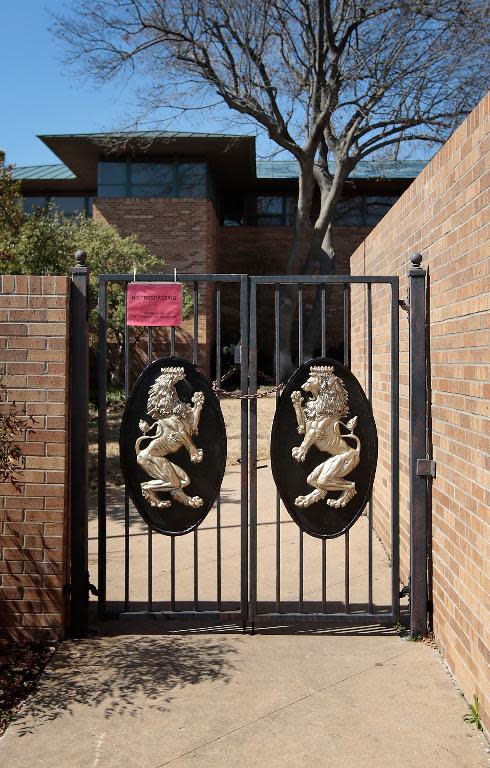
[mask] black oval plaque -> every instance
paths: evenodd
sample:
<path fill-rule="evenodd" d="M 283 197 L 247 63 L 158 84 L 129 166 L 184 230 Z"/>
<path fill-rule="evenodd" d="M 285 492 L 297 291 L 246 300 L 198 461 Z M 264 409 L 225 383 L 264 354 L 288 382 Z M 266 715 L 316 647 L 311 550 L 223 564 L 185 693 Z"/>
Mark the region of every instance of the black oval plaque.
<path fill-rule="evenodd" d="M 279 399 L 273 423 L 271 438 L 271 462 L 273 475 L 282 500 L 292 518 L 306 532 L 319 538 L 334 538 L 348 530 L 360 516 L 369 498 L 376 470 L 377 456 L 377 433 L 371 407 L 358 380 L 346 367 L 334 360 L 326 358 L 315 358 L 302 365 L 289 380 Z"/>
<path fill-rule="evenodd" d="M 145 369 L 137 381 L 126 404 L 120 431 L 120 456 L 123 475 L 133 502 L 140 515 L 155 530 L 166 535 L 182 535 L 194 529 L 205 519 L 217 496 L 223 479 L 226 461 L 226 430 L 218 399 L 207 381 L 194 365 L 185 360 L 173 357 L 156 360 Z"/>

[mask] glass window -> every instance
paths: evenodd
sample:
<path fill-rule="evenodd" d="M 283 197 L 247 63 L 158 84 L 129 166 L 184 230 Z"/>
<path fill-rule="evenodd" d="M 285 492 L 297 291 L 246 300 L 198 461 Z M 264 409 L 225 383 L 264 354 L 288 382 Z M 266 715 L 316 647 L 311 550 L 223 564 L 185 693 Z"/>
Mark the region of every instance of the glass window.
<path fill-rule="evenodd" d="M 99 197 L 152 197 L 169 198 L 180 197 L 203 198 L 208 197 L 207 165 L 203 162 L 193 161 L 179 161 L 173 157 L 161 162 L 115 162 L 101 161 L 99 165 L 98 178 L 99 182 L 98 193 Z"/>
<path fill-rule="evenodd" d="M 85 215 L 86 209 L 85 197 L 55 196 L 50 199 L 50 203 L 55 206 L 66 216 L 74 216 L 81 213 Z"/>
<path fill-rule="evenodd" d="M 40 208 L 45 208 L 47 203 L 46 197 L 37 196 L 35 197 L 23 197 L 23 208 L 26 213 L 31 213 Z"/>
<path fill-rule="evenodd" d="M 174 190 L 174 178 L 175 174 L 173 164 L 169 163 L 132 163 L 130 167 L 130 179 L 132 187 L 132 196 L 152 196 L 169 197 L 173 196 Z M 137 186 L 154 187 L 153 191 L 146 194 L 141 194 L 135 191 Z"/>
<path fill-rule="evenodd" d="M 364 223 L 364 201 L 362 196 L 355 196 L 357 197 L 348 198 L 341 200 L 337 205 L 335 217 L 335 224 L 338 226 L 362 226 Z"/>
<path fill-rule="evenodd" d="M 261 196 L 257 198 L 257 216 L 266 215 L 270 216 L 274 214 L 278 215 L 282 217 L 283 209 L 283 196 Z"/>
<path fill-rule="evenodd" d="M 98 192 L 99 197 L 111 198 L 126 197 L 126 185 L 99 185 Z"/>
<path fill-rule="evenodd" d="M 386 214 L 394 204 L 399 197 L 394 196 L 369 196 L 366 198 L 367 208 L 366 224 L 370 226 L 375 226 Z"/>
<path fill-rule="evenodd" d="M 126 180 L 126 170 L 127 166 L 126 162 L 109 162 L 101 161 L 98 165 L 98 178 L 99 184 L 125 184 Z"/>
<path fill-rule="evenodd" d="M 174 197 L 171 191 L 169 192 L 162 191 L 162 187 L 160 186 L 144 184 L 131 184 L 131 197 L 137 197 L 135 198 L 146 197 Z"/>
<path fill-rule="evenodd" d="M 177 188 L 179 197 L 202 198 L 207 197 L 207 169 L 205 164 L 198 162 L 180 162 L 177 167 Z"/>
<path fill-rule="evenodd" d="M 294 222 L 297 206 L 297 202 L 295 198 L 288 196 L 274 196 L 259 196 L 257 199 L 257 226 L 289 226 Z"/>

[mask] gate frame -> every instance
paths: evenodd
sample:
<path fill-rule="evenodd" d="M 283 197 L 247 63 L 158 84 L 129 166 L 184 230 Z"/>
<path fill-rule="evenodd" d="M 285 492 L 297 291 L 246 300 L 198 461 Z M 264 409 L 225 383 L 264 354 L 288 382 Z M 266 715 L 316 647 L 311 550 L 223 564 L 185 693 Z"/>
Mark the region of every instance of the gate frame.
<path fill-rule="evenodd" d="M 398 300 L 398 276 L 317 276 L 297 275 L 263 276 L 204 274 L 160 274 L 136 275 L 137 281 L 167 281 L 221 283 L 237 282 L 240 286 L 241 361 L 240 390 L 243 397 L 241 405 L 241 558 L 240 617 L 244 625 L 256 622 L 256 594 L 248 580 L 254 568 L 256 586 L 256 462 L 247 463 L 256 452 L 257 332 L 257 286 L 263 284 L 331 285 L 343 283 L 345 300 L 345 286 L 351 283 L 367 284 L 369 302 L 371 284 L 384 283 L 392 286 L 391 335 L 398 341 L 398 304 L 409 313 L 409 403 L 410 551 L 410 585 L 401 592 L 410 596 L 410 630 L 413 637 L 427 634 L 429 574 L 428 520 L 427 516 L 430 499 L 431 478 L 435 476 L 435 463 L 431 460 L 427 437 L 427 272 L 420 267 L 422 256 L 413 253 L 408 278 L 408 303 Z M 88 439 L 88 272 L 85 253 L 78 251 L 76 255 L 77 264 L 71 271 L 71 293 L 70 420 L 71 424 L 69 532 L 70 580 L 67 590 L 70 596 L 69 633 L 79 637 L 87 634 L 89 590 L 99 595 L 99 605 L 105 607 L 105 577 L 100 564 L 98 590 L 89 583 L 87 546 L 88 542 L 88 490 L 87 475 Z M 399 599 L 395 595 L 399 588 L 399 528 L 398 511 L 393 525 L 397 532 L 397 543 L 392 578 L 392 614 L 286 614 L 261 614 L 285 621 L 322 621 L 337 620 L 346 625 L 374 621 L 397 623 L 399 616 Z M 112 280 L 122 283 L 132 282 L 136 277 L 130 274 L 99 275 L 99 362 L 106 353 L 106 283 Z M 183 618 L 189 616 L 207 619 L 233 619 L 239 612 L 163 611 L 165 615 Z M 105 411 L 106 382 L 99 365 L 99 402 L 103 402 Z M 105 445 L 105 421 L 99 410 L 98 443 Z M 102 533 L 105 553 L 105 516 L 99 513 L 99 539 Z M 392 421 L 392 439 L 397 457 L 399 431 Z M 399 460 L 394 463 L 395 477 L 391 490 L 399 484 Z M 398 381 L 399 353 L 392 363 L 392 373 Z M 105 511 L 105 490 L 99 483 L 98 494 Z M 391 402 L 398 413 L 398 386 Z M 325 345 L 325 333 L 322 326 L 322 351 Z M 248 398 L 251 400 L 249 424 Z M 251 513 L 249 537 L 249 505 Z M 104 467 L 104 456 L 99 460 Z"/>
<path fill-rule="evenodd" d="M 200 286 L 216 286 L 216 347 L 221 337 L 220 296 L 219 285 L 224 284 L 237 284 L 240 290 L 241 367 L 240 378 L 240 395 L 248 395 L 249 328 L 248 323 L 249 297 L 249 276 L 244 274 L 192 274 L 175 272 L 171 274 L 160 273 L 140 274 L 117 273 L 99 275 L 98 310 L 98 487 L 98 579 L 97 591 L 99 618 L 106 618 L 106 575 L 107 567 L 106 544 L 106 490 L 105 486 L 106 466 L 106 410 L 107 378 L 106 287 L 108 283 L 117 283 L 125 285 L 132 282 L 175 282 L 190 283 L 194 290 L 194 312 L 193 363 L 198 364 L 198 292 Z M 196 573 L 198 528 L 194 530 L 194 610 L 177 611 L 174 604 L 170 610 L 152 611 L 152 600 L 151 553 L 148 562 L 149 584 L 148 611 L 129 611 L 129 563 L 125 563 L 125 608 L 118 616 L 139 615 L 161 615 L 171 619 L 240 620 L 245 628 L 248 608 L 248 402 L 244 398 L 241 403 L 241 503 L 240 530 L 241 544 L 240 591 L 239 610 L 219 610 L 198 611 L 198 586 Z M 129 395 L 129 373 L 128 369 L 129 347 L 128 325 L 125 329 L 125 401 Z M 175 584 L 175 536 L 171 536 L 171 583 Z M 175 355 L 175 328 L 171 328 L 170 355 Z M 125 535 L 125 559 L 129 557 L 129 534 L 126 526 Z M 129 495 L 125 487 L 125 517 L 129 520 Z M 219 355 L 217 355 L 217 380 L 219 385 L 221 376 Z M 148 346 L 148 358 L 151 358 L 151 331 Z M 152 529 L 148 524 L 148 536 L 151 543 Z M 217 607 L 221 599 L 217 594 Z"/>
<path fill-rule="evenodd" d="M 328 286 L 340 285 L 344 286 L 344 364 L 349 367 L 349 337 L 350 299 L 348 287 L 352 284 L 368 285 L 368 302 L 371 298 L 370 285 L 375 284 L 388 284 L 391 288 L 391 442 L 392 446 L 391 521 L 391 613 L 359 612 L 349 613 L 349 530 L 345 535 L 345 613 L 306 613 L 302 611 L 302 572 L 303 530 L 300 535 L 299 611 L 258 613 L 257 608 L 257 421 L 256 400 L 251 399 L 250 414 L 250 585 L 249 623 L 253 626 L 282 621 L 297 623 L 313 623 L 359 625 L 369 623 L 398 624 L 400 615 L 399 496 L 399 276 L 304 275 L 251 276 L 250 297 L 250 363 L 249 367 L 250 391 L 252 397 L 257 391 L 257 288 L 262 285 L 271 285 L 275 287 L 276 304 L 275 338 L 279 329 L 278 290 L 280 286 L 293 286 L 298 288 L 298 318 L 299 366 L 304 363 L 302 337 L 303 329 L 302 307 L 303 303 L 302 290 L 304 286 L 322 286 L 323 295 Z M 325 299 L 322 295 L 322 356 L 324 356 L 326 343 L 325 324 Z M 372 340 L 370 340 L 368 356 L 369 400 L 371 393 Z M 322 580 L 323 584 L 322 604 L 325 604 L 325 579 L 323 566 Z M 326 556 L 323 548 L 321 565 L 325 565 Z M 276 579 L 280 564 L 276 560 Z M 280 599 L 276 598 L 276 606 L 280 606 Z M 276 356 L 278 350 L 276 337 Z"/>

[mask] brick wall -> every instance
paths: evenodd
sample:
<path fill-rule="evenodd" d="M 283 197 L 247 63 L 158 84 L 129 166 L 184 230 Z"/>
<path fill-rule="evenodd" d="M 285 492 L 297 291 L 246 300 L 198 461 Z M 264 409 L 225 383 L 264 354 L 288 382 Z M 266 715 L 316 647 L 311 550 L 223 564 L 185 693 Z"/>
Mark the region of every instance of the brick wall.
<path fill-rule="evenodd" d="M 490 431 L 489 408 L 490 386 L 490 263 L 488 247 L 489 214 L 490 94 L 480 103 L 350 259 L 352 274 L 398 274 L 401 278 L 401 296 L 406 295 L 406 275 L 410 252 L 420 251 L 430 276 L 430 344 L 432 395 L 432 433 L 434 457 L 437 462 L 437 477 L 433 485 L 433 508 L 432 512 L 434 632 L 450 667 L 469 701 L 478 693 L 485 723 L 490 726 L 490 662 L 488 631 L 490 626 L 488 562 L 490 535 Z M 386 542 L 389 514 L 385 486 L 389 479 L 389 442 L 384 437 L 389 411 L 387 405 L 387 362 L 389 315 L 375 312 L 374 343 L 374 410 L 381 436 L 379 461 L 374 498 L 375 524 Z M 401 461 L 402 574 L 405 581 L 409 570 L 408 537 L 408 385 L 407 321 L 401 312 Z M 358 293 L 353 305 L 352 330 L 353 366 L 358 376 L 363 376 L 366 332 L 366 298 Z"/>
<path fill-rule="evenodd" d="M 94 202 L 93 213 L 94 219 L 108 222 L 115 227 L 123 237 L 134 233 L 155 257 L 157 265 L 156 271 L 163 270 L 172 274 L 175 267 L 181 273 L 216 273 L 216 243 L 217 221 L 212 203 L 205 199 L 117 198 L 112 199 L 98 198 Z M 199 361 L 204 371 L 208 371 L 208 353 L 214 338 L 214 293 L 209 286 L 201 286 L 199 298 L 200 305 L 199 320 Z M 176 354 L 192 359 L 193 324 L 191 319 L 184 323 L 178 334 Z M 165 330 L 154 334 L 154 355 L 168 354 L 169 338 Z M 135 358 L 133 362 L 133 375 L 138 374 L 146 357 L 146 348 L 143 342 L 135 347 Z"/>
<path fill-rule="evenodd" d="M 21 444 L 27 463 L 20 495 L 8 484 L 1 485 L 0 530 L 0 630 L 4 636 L 20 640 L 59 639 L 63 634 L 65 609 L 62 588 L 65 583 L 68 487 L 67 483 L 68 443 L 67 435 L 68 351 L 68 277 L 7 276 L 0 276 L 0 365 L 9 400 L 0 406 L 9 410 L 14 400 L 17 410 L 35 418 L 34 433 Z"/>

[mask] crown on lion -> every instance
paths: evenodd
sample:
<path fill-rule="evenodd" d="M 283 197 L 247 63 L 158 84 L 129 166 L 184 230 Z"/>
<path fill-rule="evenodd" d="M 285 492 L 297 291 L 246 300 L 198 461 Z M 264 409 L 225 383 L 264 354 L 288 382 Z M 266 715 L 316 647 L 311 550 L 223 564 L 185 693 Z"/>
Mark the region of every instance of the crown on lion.
<path fill-rule="evenodd" d="M 320 376 L 324 376 L 334 374 L 334 370 L 333 366 L 310 366 L 310 374 L 315 374 Z"/>
<path fill-rule="evenodd" d="M 160 379 L 165 378 L 169 383 L 173 384 L 185 378 L 185 372 L 183 367 L 172 367 L 162 367 L 160 376 L 157 378 Z"/>

